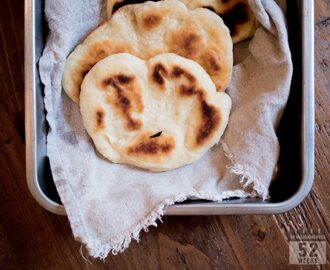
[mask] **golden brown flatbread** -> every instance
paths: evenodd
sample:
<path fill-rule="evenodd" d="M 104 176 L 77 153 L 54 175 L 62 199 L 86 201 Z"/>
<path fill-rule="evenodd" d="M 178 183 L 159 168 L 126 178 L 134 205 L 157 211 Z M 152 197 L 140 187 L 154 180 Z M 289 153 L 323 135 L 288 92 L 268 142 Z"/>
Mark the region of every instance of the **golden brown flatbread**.
<path fill-rule="evenodd" d="M 231 105 L 231 99 L 226 93 L 217 92 L 214 84 L 209 76 L 201 66 L 194 61 L 184 58 L 172 53 L 158 55 L 146 61 L 126 53 L 110 55 L 96 64 L 84 78 L 81 89 L 80 106 L 84 124 L 98 151 L 106 158 L 116 163 L 124 163 L 154 171 L 164 171 L 176 168 L 196 161 L 211 147 L 218 142 L 227 124 Z"/>
<path fill-rule="evenodd" d="M 97 62 L 110 55 L 122 52 L 126 52 L 143 59 L 148 59 L 159 54 L 171 52 L 198 62 L 207 72 L 215 84 L 218 91 L 224 91 L 231 80 L 233 62 L 232 43 L 228 29 L 223 23 L 222 19 L 213 12 L 203 8 L 190 10 L 182 3 L 175 0 L 167 0 L 159 2 L 146 2 L 142 4 L 128 5 L 119 9 L 109 21 L 100 26 L 89 35 L 69 56 L 66 63 L 62 81 L 64 90 L 75 102 L 79 103 L 80 86 L 84 77 Z"/>

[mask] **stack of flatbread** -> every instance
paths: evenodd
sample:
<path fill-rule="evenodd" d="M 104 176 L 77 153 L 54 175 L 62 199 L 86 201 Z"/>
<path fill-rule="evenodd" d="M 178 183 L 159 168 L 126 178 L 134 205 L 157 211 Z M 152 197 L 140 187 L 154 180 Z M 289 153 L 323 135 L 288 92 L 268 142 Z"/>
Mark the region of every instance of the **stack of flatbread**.
<path fill-rule="evenodd" d="M 228 122 L 232 99 L 224 92 L 230 82 L 233 63 L 233 44 L 252 36 L 256 28 L 256 22 L 246 2 L 241 0 L 226 1 L 216 0 L 167 0 L 156 2 L 147 2 L 135 4 L 126 0 L 108 0 L 108 21 L 98 27 L 68 56 L 62 81 L 64 89 L 71 99 L 79 105 L 86 130 L 91 137 L 99 153 L 112 162 L 128 164 L 154 171 L 164 171 L 173 169 L 196 161 L 211 147 L 219 141 Z"/>

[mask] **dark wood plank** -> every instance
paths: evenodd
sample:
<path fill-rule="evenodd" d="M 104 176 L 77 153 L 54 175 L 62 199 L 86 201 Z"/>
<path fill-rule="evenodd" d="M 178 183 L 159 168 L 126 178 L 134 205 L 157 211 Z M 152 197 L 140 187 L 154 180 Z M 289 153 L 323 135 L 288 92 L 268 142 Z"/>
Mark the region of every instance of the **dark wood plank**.
<path fill-rule="evenodd" d="M 117 256 L 109 256 L 105 262 L 91 259 L 92 265 L 85 261 L 79 252 L 80 244 L 74 241 L 67 219 L 49 213 L 38 206 L 29 193 L 25 180 L 24 133 L 24 83 L 23 78 L 24 32 L 23 11 L 24 0 L 2 0 L 0 4 L 0 79 L 1 86 L 0 97 L 0 204 L 0 269 L 284 269 L 288 268 L 288 247 L 287 234 L 291 231 L 299 229 L 319 229 L 325 233 L 329 244 L 330 230 L 330 195 L 329 186 L 330 164 L 330 91 L 330 2 L 326 0 L 315 0 L 315 33 L 316 131 L 316 151 L 315 182 L 312 192 L 300 206 L 284 214 L 269 216 L 226 216 L 188 217 L 164 217 L 164 223 L 160 223 L 158 228 L 150 228 L 149 233 L 141 233 L 141 243 L 133 242 L 126 252 Z M 315 269 L 307 267 L 291 266 L 290 269 Z"/>

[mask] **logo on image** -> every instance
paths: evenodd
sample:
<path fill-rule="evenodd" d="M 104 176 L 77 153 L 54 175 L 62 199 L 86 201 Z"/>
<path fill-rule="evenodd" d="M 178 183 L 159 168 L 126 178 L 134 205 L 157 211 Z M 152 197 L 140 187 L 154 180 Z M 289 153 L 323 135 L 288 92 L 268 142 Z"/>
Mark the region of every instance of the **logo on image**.
<path fill-rule="evenodd" d="M 319 232 L 315 233 L 312 231 L 306 232 L 308 231 L 299 232 L 294 234 L 289 235 L 289 264 L 310 265 L 319 265 L 326 264 L 326 240 L 325 235 Z"/>

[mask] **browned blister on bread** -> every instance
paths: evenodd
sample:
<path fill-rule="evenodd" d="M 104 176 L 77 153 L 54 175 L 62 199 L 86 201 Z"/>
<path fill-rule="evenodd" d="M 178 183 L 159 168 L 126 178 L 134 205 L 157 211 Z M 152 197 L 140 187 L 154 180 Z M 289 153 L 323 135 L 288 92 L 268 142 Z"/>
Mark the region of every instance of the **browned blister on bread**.
<path fill-rule="evenodd" d="M 176 168 L 198 160 L 208 149 L 218 142 L 227 124 L 231 105 L 231 101 L 228 95 L 222 92 L 217 92 L 215 86 L 210 77 L 198 63 L 172 53 L 159 55 L 145 61 L 127 53 L 122 53 L 109 56 L 96 64 L 84 78 L 80 99 L 80 107 L 85 127 L 99 152 L 108 159 L 114 162 L 128 164 L 154 171 L 164 171 Z"/>

